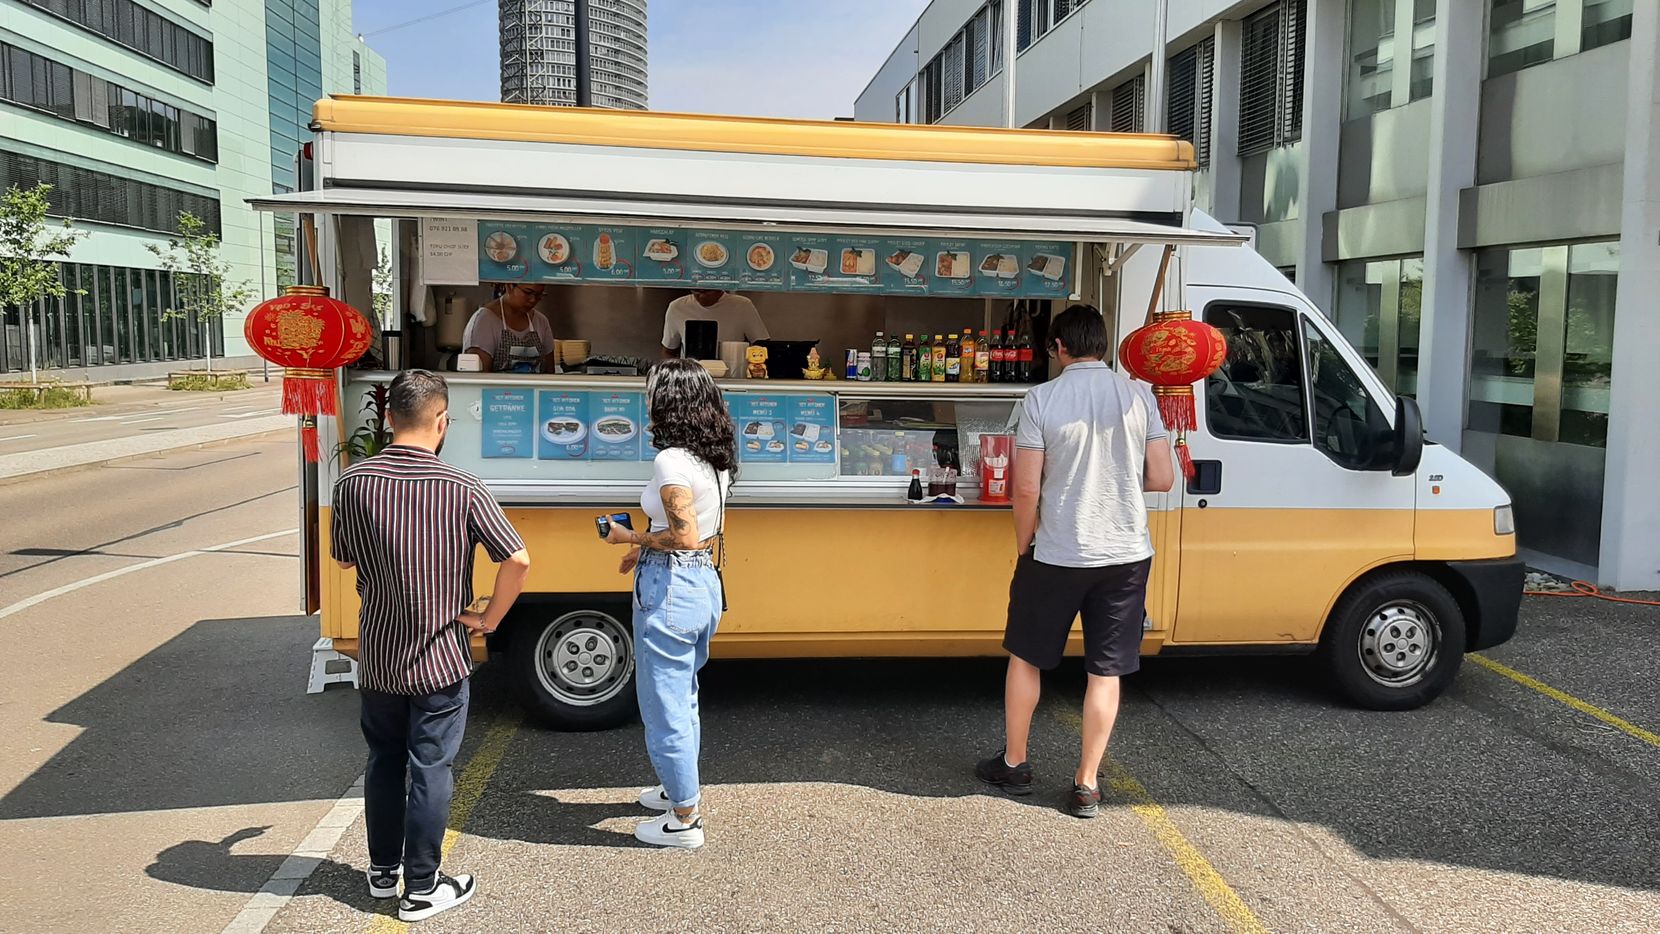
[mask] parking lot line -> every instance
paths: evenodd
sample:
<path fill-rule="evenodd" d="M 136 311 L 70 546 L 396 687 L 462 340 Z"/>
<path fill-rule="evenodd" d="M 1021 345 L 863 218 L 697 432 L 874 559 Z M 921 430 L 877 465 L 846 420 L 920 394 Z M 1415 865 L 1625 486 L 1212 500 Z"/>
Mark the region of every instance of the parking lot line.
<path fill-rule="evenodd" d="M 482 796 L 501 761 L 509 744 L 518 731 L 522 721 L 515 716 L 491 726 L 472 757 L 456 779 L 449 820 L 441 851 L 441 861 L 449 855 L 468 819 Z M 370 934 L 390 934 L 409 931 L 409 925 L 397 919 L 395 915 L 375 915 L 366 931 Z"/>
<path fill-rule="evenodd" d="M 1109 758 L 1106 762 L 1105 777 L 1111 789 L 1120 796 L 1129 800 L 1132 811 L 1164 847 L 1200 894 L 1236 934 L 1268 934 L 1269 929 L 1251 910 L 1203 854 L 1179 830 L 1162 807 L 1139 781 L 1119 764 Z M 1075 731 L 1082 730 L 1082 718 L 1072 710 L 1056 710 L 1055 716 Z"/>
<path fill-rule="evenodd" d="M 1605 723 L 1649 745 L 1660 748 L 1660 735 L 1638 726 L 1603 709 L 1553 687 L 1514 669 L 1476 653 L 1469 653 L 1466 658 L 1487 669 Z"/>

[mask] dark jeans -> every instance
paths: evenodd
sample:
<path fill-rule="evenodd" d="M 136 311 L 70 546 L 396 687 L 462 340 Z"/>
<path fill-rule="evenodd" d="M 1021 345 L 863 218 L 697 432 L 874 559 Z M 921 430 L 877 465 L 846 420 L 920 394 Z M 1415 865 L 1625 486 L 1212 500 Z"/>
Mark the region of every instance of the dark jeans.
<path fill-rule="evenodd" d="M 371 864 L 376 867 L 403 866 L 407 891 L 422 892 L 432 887 L 438 868 L 454 787 L 452 765 L 462 743 L 470 698 L 469 681 L 465 678 L 450 686 L 426 695 L 397 695 L 362 689 L 361 728 L 370 749 L 364 787 L 366 825 Z"/>

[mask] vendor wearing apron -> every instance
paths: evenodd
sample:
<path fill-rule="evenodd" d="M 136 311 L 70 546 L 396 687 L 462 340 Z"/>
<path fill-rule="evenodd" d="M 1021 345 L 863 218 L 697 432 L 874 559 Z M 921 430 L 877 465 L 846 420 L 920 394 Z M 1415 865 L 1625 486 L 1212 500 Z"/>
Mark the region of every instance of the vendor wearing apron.
<path fill-rule="evenodd" d="M 467 324 L 463 341 L 466 353 L 478 355 L 482 372 L 527 373 L 555 373 L 555 362 L 553 332 L 548 318 L 536 308 L 545 293 L 545 286 L 515 284 L 505 287 L 495 300 L 478 309 Z"/>

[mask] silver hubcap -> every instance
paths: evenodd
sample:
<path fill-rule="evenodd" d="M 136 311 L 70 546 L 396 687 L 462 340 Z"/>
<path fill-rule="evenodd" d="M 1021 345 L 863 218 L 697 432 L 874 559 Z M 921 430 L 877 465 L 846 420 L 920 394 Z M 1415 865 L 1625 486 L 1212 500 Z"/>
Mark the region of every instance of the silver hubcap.
<path fill-rule="evenodd" d="M 544 689 L 562 702 L 576 706 L 590 706 L 612 699 L 629 684 L 634 664 L 631 640 L 626 628 L 610 615 L 593 611 L 577 611 L 559 618 L 544 630 L 536 645 L 537 673 Z"/>
<path fill-rule="evenodd" d="M 1440 633 L 1438 621 L 1425 607 L 1409 601 L 1398 601 L 1382 605 L 1367 619 L 1360 632 L 1358 651 L 1363 668 L 1374 681 L 1390 687 L 1402 687 L 1418 683 L 1433 666 L 1438 656 Z"/>

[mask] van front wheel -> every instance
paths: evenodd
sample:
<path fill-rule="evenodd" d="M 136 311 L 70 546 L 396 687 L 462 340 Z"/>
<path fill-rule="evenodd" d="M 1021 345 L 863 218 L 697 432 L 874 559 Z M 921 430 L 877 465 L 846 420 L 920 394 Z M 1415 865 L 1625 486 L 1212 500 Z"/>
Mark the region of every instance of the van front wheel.
<path fill-rule="evenodd" d="M 1457 674 L 1467 643 L 1465 621 L 1456 601 L 1442 585 L 1424 574 L 1407 571 L 1384 573 L 1356 586 L 1340 600 L 1325 628 L 1318 655 L 1323 669 L 1335 688 L 1355 704 L 1373 710 L 1408 710 L 1423 706 L 1441 694 Z"/>
<path fill-rule="evenodd" d="M 515 689 L 530 715 L 557 730 L 606 730 L 625 723 L 635 715 L 637 705 L 634 688 L 635 664 L 631 632 L 616 616 L 601 610 L 584 609 L 518 621 L 509 651 Z"/>

